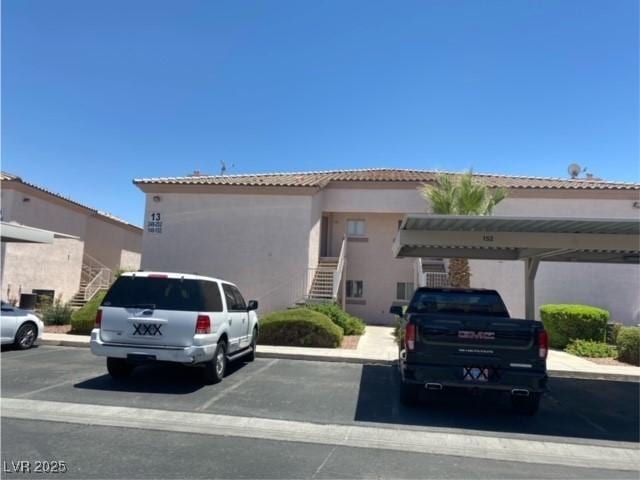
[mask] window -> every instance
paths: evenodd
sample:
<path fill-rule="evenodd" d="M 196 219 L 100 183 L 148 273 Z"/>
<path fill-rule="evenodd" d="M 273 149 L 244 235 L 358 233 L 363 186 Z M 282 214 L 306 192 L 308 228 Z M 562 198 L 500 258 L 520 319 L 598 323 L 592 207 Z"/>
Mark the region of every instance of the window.
<path fill-rule="evenodd" d="M 347 236 L 365 236 L 365 220 L 347 220 Z"/>
<path fill-rule="evenodd" d="M 230 311 L 246 311 L 246 305 L 244 300 L 237 288 L 231 285 L 227 284 L 223 284 L 223 290 L 225 295 L 225 299 L 227 304 L 227 309 Z"/>
<path fill-rule="evenodd" d="M 414 284 L 411 282 L 398 282 L 396 285 L 396 300 L 410 300 L 413 294 L 414 290 Z"/>
<path fill-rule="evenodd" d="M 200 280 L 178 279 L 177 278 L 120 276 L 109 290 L 102 303 L 106 307 L 141 308 L 149 308 L 163 310 L 190 311 L 222 311 L 222 303 L 217 283 Z"/>
<path fill-rule="evenodd" d="M 509 314 L 500 296 L 494 291 L 479 291 L 470 293 L 453 291 L 444 289 L 440 290 L 419 289 L 413 299 L 409 307 L 409 311 L 413 313 L 438 313 L 470 315 L 483 315 L 509 318 Z"/>
<path fill-rule="evenodd" d="M 346 285 L 346 294 L 347 298 L 363 298 L 363 280 L 347 280 Z"/>

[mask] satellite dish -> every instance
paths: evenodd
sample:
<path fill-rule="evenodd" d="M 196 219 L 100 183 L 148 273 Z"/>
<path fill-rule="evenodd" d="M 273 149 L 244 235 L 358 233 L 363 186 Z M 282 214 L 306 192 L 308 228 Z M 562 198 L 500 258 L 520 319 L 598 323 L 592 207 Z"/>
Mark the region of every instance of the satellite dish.
<path fill-rule="evenodd" d="M 568 168 L 568 172 L 572 179 L 573 179 L 577 178 L 580 173 L 582 172 L 582 168 L 579 164 L 573 163 L 571 164 L 570 164 Z"/>

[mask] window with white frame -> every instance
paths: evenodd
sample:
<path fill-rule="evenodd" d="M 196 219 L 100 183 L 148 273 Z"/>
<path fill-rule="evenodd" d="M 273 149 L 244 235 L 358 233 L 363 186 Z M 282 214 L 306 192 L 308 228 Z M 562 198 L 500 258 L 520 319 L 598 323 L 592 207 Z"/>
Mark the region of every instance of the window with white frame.
<path fill-rule="evenodd" d="M 366 231 L 365 230 L 365 221 L 358 219 L 348 219 L 347 222 L 347 236 L 365 236 Z"/>
<path fill-rule="evenodd" d="M 414 283 L 410 282 L 398 282 L 396 285 L 396 300 L 410 300 L 414 292 Z"/>
<path fill-rule="evenodd" d="M 346 294 L 347 298 L 363 298 L 363 280 L 346 280 Z"/>

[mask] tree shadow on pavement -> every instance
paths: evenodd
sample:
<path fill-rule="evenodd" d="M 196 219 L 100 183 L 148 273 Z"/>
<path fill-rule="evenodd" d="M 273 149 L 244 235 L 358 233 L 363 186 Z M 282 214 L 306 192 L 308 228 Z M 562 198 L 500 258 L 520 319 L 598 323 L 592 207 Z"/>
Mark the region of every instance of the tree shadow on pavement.
<path fill-rule="evenodd" d="M 640 391 L 638 383 L 610 381 L 561 378 L 549 378 L 549 393 L 544 396 L 538 414 L 533 417 L 521 416 L 513 411 L 507 394 L 492 393 L 477 395 L 465 390 L 434 392 L 424 392 L 425 397 L 417 407 L 406 407 L 399 402 L 399 374 L 396 366 L 363 365 L 355 417 L 356 421 L 470 430 L 499 432 L 517 435 L 538 435 L 632 442 L 640 442 Z"/>

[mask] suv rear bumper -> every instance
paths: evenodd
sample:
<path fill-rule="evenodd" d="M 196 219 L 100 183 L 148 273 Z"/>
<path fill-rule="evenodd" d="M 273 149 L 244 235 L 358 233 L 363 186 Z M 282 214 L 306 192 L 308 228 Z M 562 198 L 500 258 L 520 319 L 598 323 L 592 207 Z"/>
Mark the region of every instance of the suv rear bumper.
<path fill-rule="evenodd" d="M 185 347 L 157 346 L 126 344 L 106 343 L 101 340 L 99 334 L 99 329 L 94 329 L 91 333 L 91 338 L 90 345 L 92 353 L 99 356 L 118 358 L 126 358 L 130 355 L 149 357 L 159 361 L 179 363 L 189 365 L 206 362 L 213 358 L 216 347 L 215 343 L 207 345 L 200 345 Z"/>
<path fill-rule="evenodd" d="M 462 380 L 463 367 L 453 366 L 442 366 L 419 364 L 410 364 L 400 361 L 400 370 L 403 383 L 425 385 L 429 383 L 438 384 L 443 387 L 466 388 L 476 388 L 481 389 L 511 391 L 515 389 L 526 390 L 532 393 L 542 393 L 547 391 L 547 383 L 548 377 L 545 371 L 529 371 L 508 369 L 500 371 L 499 378 L 484 382 Z"/>

